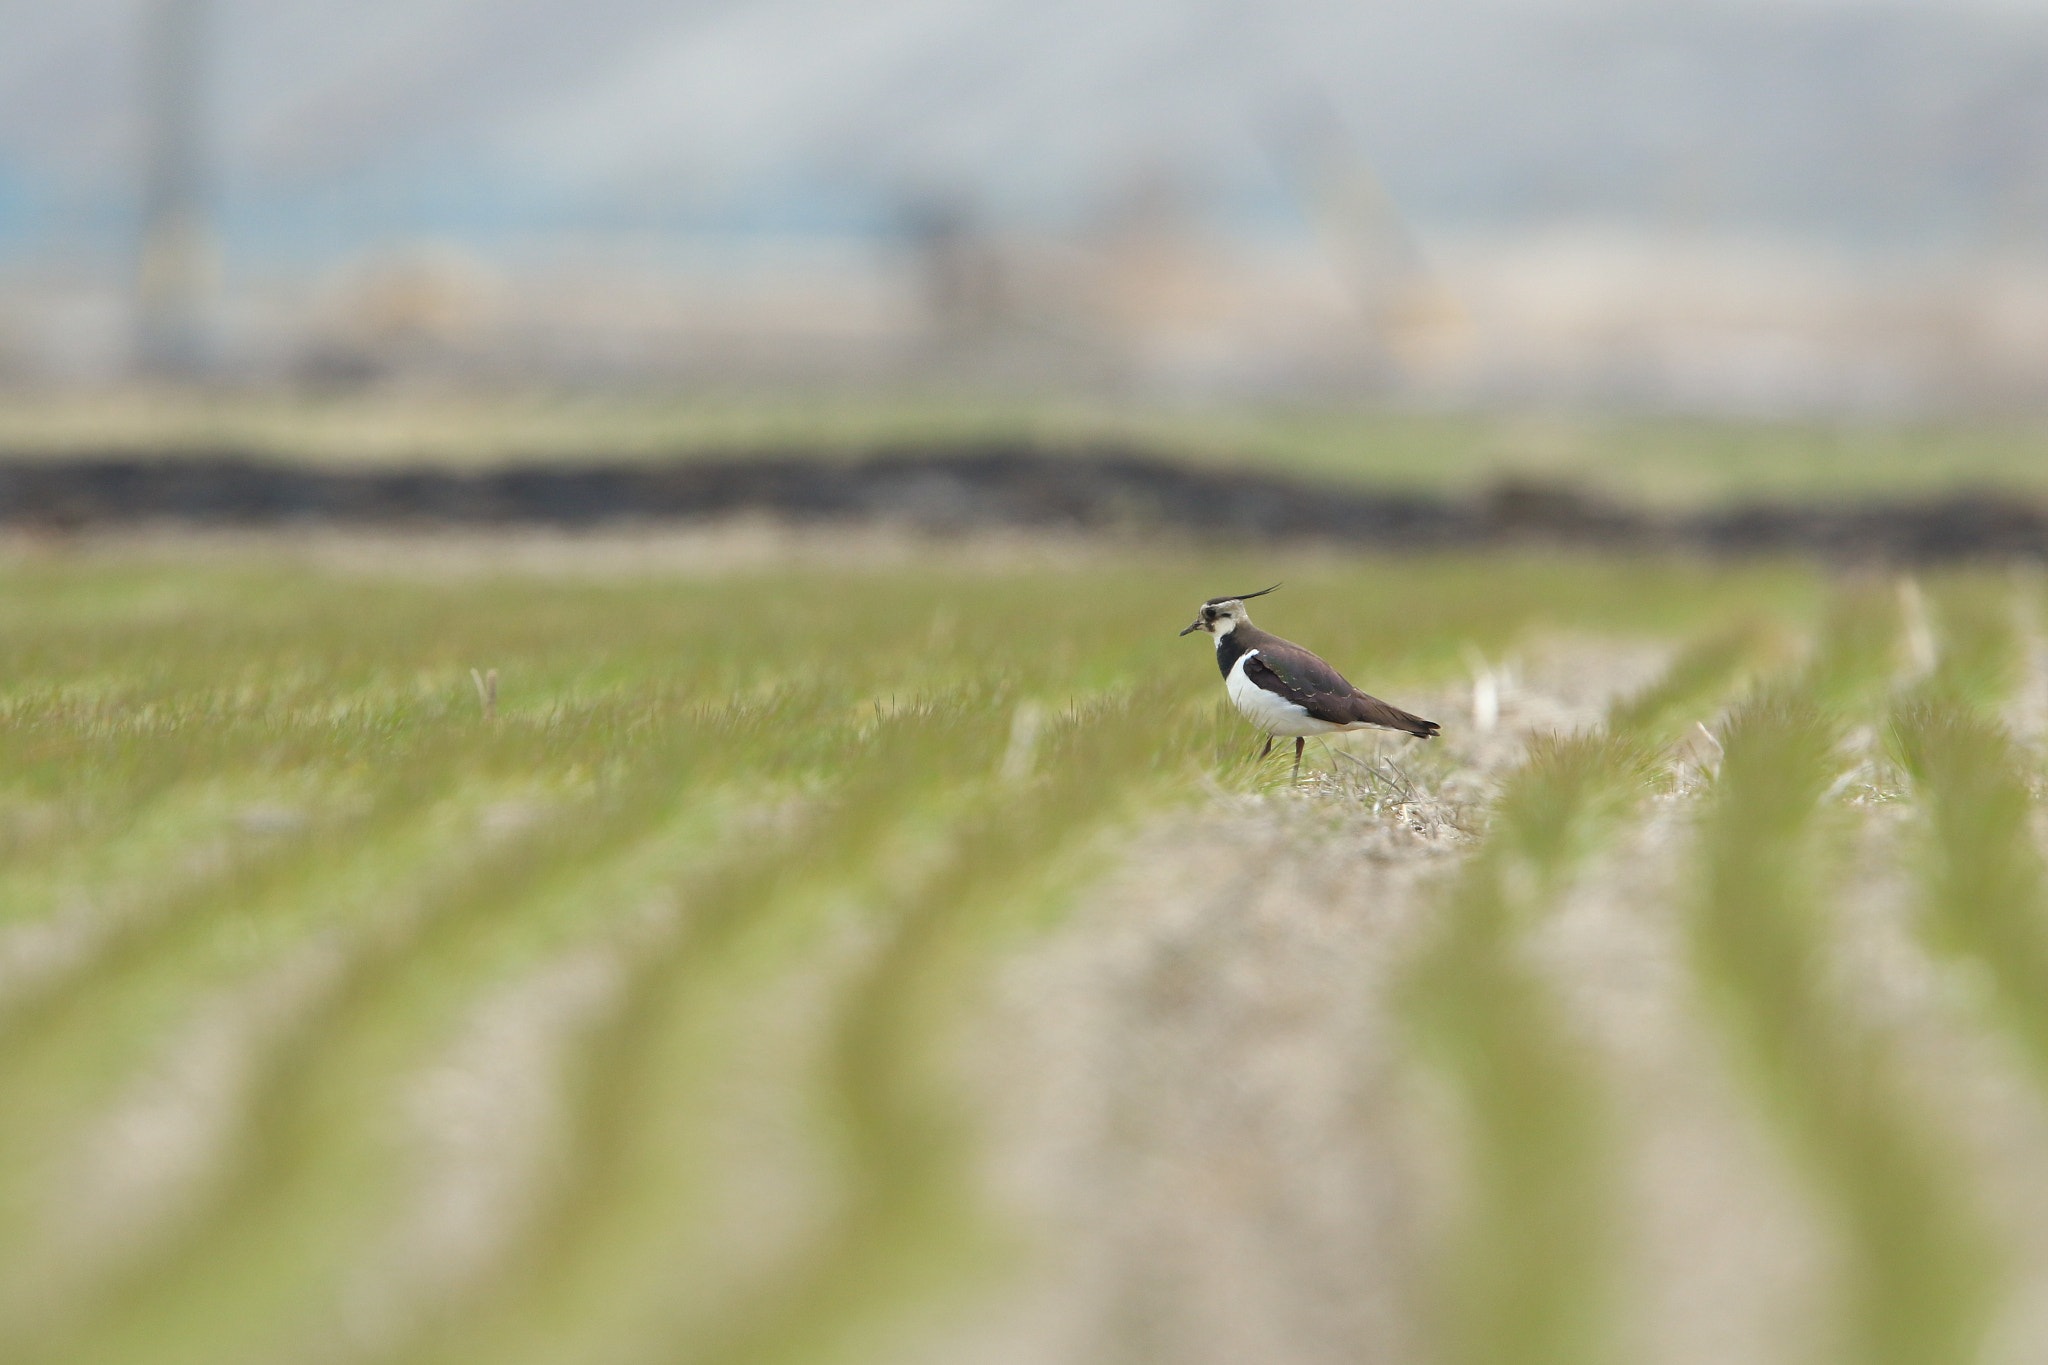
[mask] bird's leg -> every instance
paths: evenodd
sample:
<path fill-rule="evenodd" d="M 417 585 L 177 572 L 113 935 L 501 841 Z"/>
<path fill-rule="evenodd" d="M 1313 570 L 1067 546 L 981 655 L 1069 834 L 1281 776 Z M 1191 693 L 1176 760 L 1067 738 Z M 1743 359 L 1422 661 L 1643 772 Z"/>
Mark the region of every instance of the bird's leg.
<path fill-rule="evenodd" d="M 1293 780 L 1298 783 L 1300 769 L 1305 741 L 1304 737 L 1296 736 Z"/>
<path fill-rule="evenodd" d="M 1269 755 L 1274 742 L 1274 736 L 1269 735 L 1261 752 L 1258 758 L 1262 761 Z"/>

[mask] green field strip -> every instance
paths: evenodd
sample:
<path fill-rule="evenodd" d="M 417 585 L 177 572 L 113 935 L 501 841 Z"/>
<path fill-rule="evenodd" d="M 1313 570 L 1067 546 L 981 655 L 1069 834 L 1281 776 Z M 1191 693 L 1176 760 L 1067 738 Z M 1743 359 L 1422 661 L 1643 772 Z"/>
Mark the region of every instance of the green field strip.
<path fill-rule="evenodd" d="M 594 776 L 582 763 L 586 750 L 631 755 L 648 718 L 641 712 L 602 706 L 553 717 L 545 726 L 416 725 L 410 717 L 372 710 L 358 715 L 354 724 L 374 738 L 341 736 L 326 722 L 297 728 L 315 733 L 292 736 L 291 765 L 269 773 L 223 765 L 221 781 L 239 782 L 246 791 L 317 796 L 307 827 L 238 840 L 243 857 L 218 860 L 188 879 L 158 875 L 140 903 L 121 915 L 99 975 L 103 986 L 124 966 L 145 969 L 165 956 L 172 941 L 206 937 L 215 928 L 206 911 L 237 912 L 254 924 L 253 908 L 282 899 L 295 886 L 359 862 L 357 853 L 407 829 L 427 810 L 463 791 L 481 801 L 494 783 L 504 799 L 526 795 L 543 805 L 575 796 Z M 49 897 L 33 898 L 10 881 L 35 869 L 0 869 L 0 895 L 22 903 L 22 916 L 51 909 Z M 156 752 L 155 764 L 183 774 L 210 757 L 171 743 Z M 163 801 L 211 799 L 217 781 L 204 778 L 167 788 Z M 104 843 L 94 871 L 119 873 L 123 865 L 121 840 Z M 0 1033 L 32 1027 L 6 999 L 0 996 Z M 58 889 L 118 899 L 123 888 L 86 885 Z M 55 1001 L 43 1008 L 76 1010 L 84 1003 Z M 81 774 L 80 785 L 97 786 L 97 779 Z"/>
<path fill-rule="evenodd" d="M 930 567 L 759 570 L 742 575 L 582 585 L 514 575 L 431 583 L 335 578 L 275 562 L 135 566 L 113 562 L 0 570 L 0 636 L 22 667 L 5 686 L 59 692 L 114 727 L 173 726 L 207 720 L 204 710 L 161 708 L 164 696 L 208 697 L 214 723 L 360 696 L 412 704 L 422 725 L 474 715 L 467 669 L 496 666 L 504 676 L 506 710 L 587 696 L 591 689 L 676 696 L 728 695 L 820 670 L 853 695 L 945 685 L 1001 669 L 1017 687 L 1060 695 L 1144 679 L 1186 694 L 1209 679 L 1189 664 L 1201 647 L 1173 636 L 1209 583 L 1288 577 L 1261 624 L 1315 644 L 1341 666 L 1406 677 L 1417 659 L 1433 670 L 1455 669 L 1461 641 L 1496 650 L 1531 631 L 1689 634 L 1711 620 L 1766 605 L 1802 617 L 1819 602 L 1817 575 L 1797 565 L 1706 566 L 1670 560 L 1578 561 L 1548 556 L 1347 558 L 1204 554 L 1162 546 L 1125 557 L 1092 552 L 1080 566 L 943 563 Z M 716 616 L 715 645 L 704 628 Z"/>
<path fill-rule="evenodd" d="M 68 1117 L 89 1109 L 146 1059 L 182 1018 L 221 986 L 319 928 L 346 907 L 383 896 L 423 861 L 432 859 L 460 825 L 461 768 L 451 762 L 456 748 L 429 744 L 412 767 L 401 761 L 388 766 L 386 787 L 338 822 L 248 841 L 247 847 L 184 875 L 159 875 L 157 885 L 104 891 L 136 890 L 134 901 L 109 907 L 111 923 L 95 926 L 96 939 L 77 961 L 8 999 L 0 1013 L 0 1140 L 0 1186 L 44 1168 L 27 1151 L 60 1139 Z M 377 840 L 382 862 L 360 857 L 364 840 Z M 20 1206 L 13 1198 L 0 1197 L 0 1218 Z M 491 792 L 477 788 L 468 797 L 480 806 Z"/>
<path fill-rule="evenodd" d="M 131 1084 L 146 1077 L 190 1028 L 238 988 L 257 982 L 278 967 L 338 941 L 346 921 L 371 906 L 383 914 L 406 904 L 416 878 L 462 855 L 474 831 L 481 799 L 451 801 L 442 810 L 420 812 L 414 829 L 380 840 L 374 867 L 338 855 L 309 861 L 294 876 L 274 882 L 262 898 L 194 907 L 192 932 L 101 977 L 89 977 L 14 1039 L 0 1062 L 0 1092 L 8 1099 L 0 1132 L 10 1216 L 0 1239 L 0 1266 L 36 1256 L 35 1224 L 62 1220 L 68 1181 L 60 1178 L 78 1139 Z M 294 1033 L 317 1023 L 324 984 L 249 1042 L 257 1067 L 275 1066 L 275 1054 Z M 294 933 L 272 925 L 253 943 L 234 921 L 236 916 L 268 913 L 292 917 Z M 47 1294 L 27 1307 L 33 1316 L 48 1316 L 58 1305 Z M 22 1336 L 27 1329 L 10 1294 L 8 1317 Z"/>
<path fill-rule="evenodd" d="M 940 1079 L 943 1050 L 932 1045 L 962 1008 L 965 983 L 985 976 L 992 932 L 1019 910 L 1027 916 L 1079 870 L 1061 855 L 1102 838 L 1140 789 L 1154 782 L 1155 735 L 1139 710 L 1127 702 L 1074 723 L 1053 741 L 1046 778 L 1020 794 L 987 795 L 952 839 L 947 858 L 908 897 L 894 900 L 887 939 L 844 1003 L 825 1083 L 836 1099 L 846 1182 L 853 1196 L 767 1301 L 748 1304 L 727 1328 L 671 1340 L 672 1357 L 713 1365 L 772 1365 L 888 1357 L 906 1311 L 993 1277 L 1001 1249 L 977 1202 L 970 1164 L 973 1136 L 957 1098 Z"/>
<path fill-rule="evenodd" d="M 70 954 L 51 961 L 43 971 L 17 970 L 7 945 L 72 928 L 81 953 L 101 938 L 119 933 L 122 923 L 150 917 L 149 903 L 171 899 L 198 882 L 224 875 L 230 864 L 244 864 L 285 851 L 308 829 L 345 820 L 351 800 L 348 792 L 319 790 L 317 783 L 280 781 L 275 774 L 242 772 L 166 784 L 160 793 L 114 821 L 98 817 L 71 821 L 63 836 L 0 859 L 0 1016 L 4 1016 L 72 959 Z M 247 812 L 287 809 L 275 800 L 282 789 L 294 797 L 277 829 L 250 828 Z"/>
<path fill-rule="evenodd" d="M 741 843 L 730 857 L 690 872 L 679 885 L 684 925 L 662 950 L 637 956 L 609 1023 L 594 1035 L 578 1074 L 575 1139 L 550 1216 L 536 1225 L 499 1285 L 440 1334 L 429 1332 L 408 1360 L 611 1358 L 652 1333 L 679 1294 L 671 1280 L 696 1263 L 698 1276 L 721 1274 L 716 1248 L 691 1247 L 703 1235 L 690 1218 L 715 1170 L 694 1168 L 719 1117 L 702 1100 L 733 1042 L 721 1023 L 753 992 L 813 952 L 833 906 L 857 909 L 865 885 L 892 880 L 907 837 L 922 845 L 947 838 L 962 781 L 986 772 L 1000 755 L 1001 732 L 979 708 L 949 715 L 928 709 L 898 711 L 880 720 L 866 741 L 867 758 L 850 787 L 764 847 Z"/>
<path fill-rule="evenodd" d="M 459 746 L 443 745 L 423 753 L 410 765 L 396 758 L 378 780 L 312 768 L 285 772 L 228 769 L 218 774 L 167 784 L 156 799 L 98 838 L 0 866 L 0 936 L 56 929 L 67 919 L 90 944 L 65 971 L 0 985 L 0 1038 L 20 1032 L 69 977 L 114 968 L 116 959 L 147 955 L 157 937 L 196 928 L 189 910 L 238 893 L 252 898 L 316 860 L 367 835 L 387 832 L 447 793 Z"/>
<path fill-rule="evenodd" d="M 409 859 L 429 856 L 449 838 L 450 827 L 425 828 L 426 814 L 445 807 L 449 813 L 525 789 L 528 784 L 493 786 L 459 762 L 465 744 L 453 736 L 427 743 L 383 766 L 376 788 L 348 792 L 361 802 L 337 821 L 251 841 L 242 857 L 228 857 L 186 879 L 164 878 L 155 899 L 147 896 L 118 915 L 90 960 L 69 978 L 0 1012 L 0 1093 L 10 1088 L 9 1069 L 81 1035 L 117 1040 L 128 1024 L 140 1035 L 161 1027 L 183 999 L 203 994 L 222 973 L 231 975 L 325 924 L 337 899 L 346 904 L 349 891 L 373 896 L 409 866 Z M 394 869 L 381 868 L 361 854 L 370 845 L 399 854 Z M 155 1013 L 141 1006 L 142 996 L 158 1001 Z"/>
<path fill-rule="evenodd" d="M 684 725 L 634 751 L 635 770 L 530 830 L 469 851 L 447 876 L 409 893 L 406 914 L 385 913 L 343 940 L 340 978 L 274 1051 L 253 1101 L 231 1179 L 199 1218 L 95 1304 L 92 1336 L 107 1342 L 190 1338 L 205 1359 L 266 1358 L 262 1323 L 306 1316 L 332 1291 L 316 1265 L 339 1265 L 373 1219 L 391 1164 L 378 1150 L 374 1132 L 387 1106 L 379 1099 L 471 996 L 477 973 L 496 981 L 534 948 L 536 906 L 566 917 L 571 934 L 594 913 L 586 893 L 603 892 L 609 864 L 674 822 L 679 808 L 718 799 L 704 779 L 716 776 L 726 755 L 747 750 L 748 727 Z M 239 1346 L 219 1332 L 180 1332 L 209 1317 L 247 1334 Z M 72 1346 L 87 1357 L 124 1355 L 118 1344 Z M 318 1240 L 303 1235 L 310 1226 L 326 1229 Z M 597 904 L 612 907 L 617 887 Z"/>
<path fill-rule="evenodd" d="M 1567 895 L 1574 871 L 1646 801 L 1660 773 L 1660 752 L 1696 717 L 1713 714 L 1759 646 L 1751 632 L 1708 637 L 1681 655 L 1656 684 L 1612 707 L 1601 731 L 1536 739 L 1495 802 L 1490 834 L 1447 891 L 1442 929 L 1405 984 L 1406 1008 L 1429 1057 L 1455 1086 L 1468 1150 L 1469 1207 L 1441 1273 L 1436 1327 L 1442 1359 L 1473 1365 L 1582 1365 L 1614 1356 L 1610 1325 L 1618 1251 L 1607 1100 L 1554 991 L 1525 959 L 1523 940 Z"/>
<path fill-rule="evenodd" d="M 1901 595 L 1880 584 L 1856 580 L 1841 587 L 1830 600 L 1815 633 L 1812 649 L 1796 675 L 1796 687 L 1809 706 L 1834 719 L 1844 733 L 1851 724 L 1881 718 L 1887 697 L 1902 675 L 1915 667 L 1902 610 Z"/>
<path fill-rule="evenodd" d="M 747 856 L 701 873 L 684 893 L 686 928 L 665 953 L 640 960 L 621 1008 L 582 1071 L 581 1139 L 552 1224 L 536 1229 L 524 1258 L 451 1335 L 431 1333 L 407 1359 L 596 1360 L 756 1358 L 828 1339 L 848 1327 L 835 1310 L 884 1317 L 954 1278 L 919 1274 L 959 1231 L 959 1214 L 933 1208 L 929 1182 L 949 1182 L 963 1138 L 906 1141 L 896 1110 L 904 1081 L 847 1072 L 850 1054 L 866 1069 L 894 1057 L 895 1040 L 876 1054 L 873 1009 L 906 1005 L 935 920 L 982 935 L 1000 928 L 974 889 L 990 879 L 1010 898 L 1045 894 L 1044 866 L 1066 830 L 1121 799 L 1122 782 L 1147 777 L 1143 762 L 1115 780 L 1085 761 L 1075 766 L 1076 787 L 1023 795 L 988 783 L 1003 734 L 970 713 L 972 769 L 941 785 L 929 783 L 929 744 L 963 722 L 925 717 L 832 810 L 800 828 L 782 865 Z M 844 1192 L 813 1241 L 784 1253 L 780 1269 L 745 1271 L 722 1262 L 697 1209 L 717 1172 L 691 1169 L 704 1144 L 706 1084 L 731 1046 L 717 1021 L 808 951 L 821 901 L 860 914 L 884 939 L 835 1014 L 837 1042 L 821 1041 L 812 1123 L 827 1140 L 817 1154 Z M 903 885 L 904 836 L 932 848 L 909 862 L 926 868 Z M 1156 745 L 1157 732 L 1124 718 L 1117 731 Z M 988 842 L 992 826 L 1013 830 L 1008 854 Z M 864 1278 L 892 1258 L 902 1278 Z M 850 1283 L 894 1292 L 836 1297 Z M 707 1292 L 723 1307 L 705 1321 Z M 943 1038 L 943 1010 L 932 1021 Z"/>
<path fill-rule="evenodd" d="M 1922 698 L 1905 704 L 1892 721 L 1892 743 L 1923 807 L 1932 847 L 1920 861 L 1923 923 L 1929 944 L 1949 959 L 1973 962 L 1993 988 L 1998 1021 L 2011 1030 L 2027 1051 L 2041 1080 L 2048 1083 L 2048 879 L 2033 829 L 2034 797 L 2009 731 L 1978 709 L 1951 699 Z"/>
<path fill-rule="evenodd" d="M 1841 742 L 1848 722 L 1879 704 L 1888 651 L 1871 647 L 1874 623 L 1888 618 L 1866 605 L 1860 620 L 1849 620 L 1803 677 L 1744 704 L 1723 728 L 1724 759 L 1700 838 L 1703 891 L 1696 909 L 1694 940 L 1699 973 L 1748 1072 L 1839 1231 L 1842 1280 L 1837 1358 L 1863 1365 L 1938 1365 L 1977 1358 L 1994 1298 L 1996 1257 L 1963 1183 L 1905 1097 L 1881 1040 L 1852 1021 L 1830 994 L 1826 888 L 1842 850 L 1832 845 L 1822 801 L 1842 761 Z"/>
<path fill-rule="evenodd" d="M 103 725 L 94 714 L 58 699 L 38 697 L 34 704 L 15 705 L 0 722 L 0 808 L 18 816 L 6 821 L 0 847 L 0 924 L 35 910 L 21 905 L 15 886 L 30 873 L 102 867 L 139 821 L 165 818 L 164 809 L 189 799 L 206 804 L 219 784 L 274 788 L 249 791 L 251 805 L 293 795 L 293 782 L 316 774 L 309 796 L 318 796 L 332 769 L 331 736 L 324 727 L 235 723 L 189 726 L 162 731 Z"/>
<path fill-rule="evenodd" d="M 378 765 L 386 787 L 370 810 L 340 828 L 281 841 L 272 861 L 196 887 L 185 887 L 71 988 L 14 1014 L 0 1061 L 0 1147 L 16 1196 L 46 1188 L 41 1176 L 75 1127 L 176 1030 L 179 1017 L 202 1010 L 228 982 L 259 972 L 314 937 L 368 927 L 411 901 L 421 877 L 445 876 L 475 854 L 479 819 L 509 796 L 558 802 L 574 790 L 534 792 L 533 772 L 559 769 L 563 735 L 493 737 L 465 728 L 464 732 L 426 736 L 407 759 Z M 600 713 L 558 730 L 577 732 L 609 734 L 618 718 Z M 26 1214 L 35 1201 L 17 1198 L 0 1205 Z M 515 779 L 483 780 L 492 766 L 504 767 Z"/>
<path fill-rule="evenodd" d="M 781 724 L 787 719 L 782 716 L 772 716 L 771 713 L 768 717 L 768 721 L 771 724 Z M 801 735 L 801 731 L 797 731 L 794 726 L 784 726 L 784 729 L 788 729 L 788 733 L 793 733 L 793 735 Z M 713 753 L 718 750 L 713 747 L 713 749 L 707 749 L 707 751 L 713 751 Z M 668 782 L 668 778 L 664 778 L 664 782 Z M 756 774 L 756 776 L 760 776 L 760 774 Z M 588 849 L 586 849 L 586 853 L 588 853 Z"/>
<path fill-rule="evenodd" d="M 1940 661 L 1931 679 L 1901 699 L 1891 718 L 1887 746 L 1911 780 L 1930 845 L 1918 860 L 1923 934 L 1932 949 L 1951 961 L 1970 962 L 1991 987 L 1994 1021 L 2010 1031 L 2029 1055 L 2039 1082 L 2048 1083 L 2048 873 L 2033 829 L 2032 761 L 1997 715 L 2020 673 L 2020 640 L 2009 599 L 1993 585 L 1972 584 L 1975 591 L 1958 603 L 1950 593 L 1940 598 Z"/>
<path fill-rule="evenodd" d="M 1934 581 L 1928 588 L 1938 661 L 1926 689 L 1944 698 L 1994 712 L 2006 702 L 2022 680 L 2026 665 L 2020 622 L 2012 582 L 1982 575 L 1948 575 Z"/>

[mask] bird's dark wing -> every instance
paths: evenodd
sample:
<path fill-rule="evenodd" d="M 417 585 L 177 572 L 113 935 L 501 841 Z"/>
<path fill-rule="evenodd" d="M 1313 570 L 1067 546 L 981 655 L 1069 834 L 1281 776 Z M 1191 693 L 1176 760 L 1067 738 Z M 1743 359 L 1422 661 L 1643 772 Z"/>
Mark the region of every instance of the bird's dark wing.
<path fill-rule="evenodd" d="M 1401 731 L 1424 738 L 1434 737 L 1441 729 L 1436 723 L 1421 718 L 1359 691 L 1323 660 L 1304 649 L 1283 643 L 1261 645 L 1257 655 L 1247 660 L 1244 671 L 1248 681 L 1303 708 L 1313 718 L 1340 725 L 1362 723 Z"/>
<path fill-rule="evenodd" d="M 1331 698 L 1347 697 L 1357 690 L 1335 668 L 1310 651 L 1272 636 L 1258 643 L 1259 658 L 1252 663 L 1263 662 L 1273 677 L 1283 684 L 1285 688 L 1270 688 L 1304 705 L 1309 705 L 1308 697 Z"/>

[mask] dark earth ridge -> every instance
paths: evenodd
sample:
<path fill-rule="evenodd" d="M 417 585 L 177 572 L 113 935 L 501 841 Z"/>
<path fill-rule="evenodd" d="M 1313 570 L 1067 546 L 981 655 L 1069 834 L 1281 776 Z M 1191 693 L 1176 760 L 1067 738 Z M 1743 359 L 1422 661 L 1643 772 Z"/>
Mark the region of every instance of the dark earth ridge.
<path fill-rule="evenodd" d="M 1183 463 L 1123 446 L 1053 451 L 1026 444 L 889 449 L 858 460 L 777 452 L 635 463 L 557 462 L 486 469 L 313 467 L 236 451 L 172 456 L 0 457 L 0 525 L 54 531 L 164 521 L 211 526 L 448 524 L 452 525 L 589 527 L 622 522 L 696 521 L 752 513 L 800 522 L 886 522 L 943 532 L 989 529 L 1106 530 L 1159 528 L 1249 542 L 1294 539 L 1374 549 L 1446 549 L 1535 544 L 1623 550 L 1683 549 L 1718 554 L 1810 553 L 1836 559 L 1912 562 L 2048 557 L 2048 508 L 1994 492 L 1884 501 L 1755 502 L 1675 514 L 1628 508 L 1567 485 L 1509 481 L 1467 498 L 1373 490 Z"/>

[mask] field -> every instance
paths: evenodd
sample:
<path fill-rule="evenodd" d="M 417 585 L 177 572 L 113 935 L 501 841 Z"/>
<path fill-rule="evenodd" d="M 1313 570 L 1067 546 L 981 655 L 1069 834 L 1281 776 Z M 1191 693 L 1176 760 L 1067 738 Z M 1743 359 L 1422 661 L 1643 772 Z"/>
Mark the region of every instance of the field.
<path fill-rule="evenodd" d="M 1584 413 L 1472 413 L 1221 405 L 1177 409 L 1099 401 L 1007 401 L 950 395 L 694 394 L 685 400 L 621 395 L 385 393 L 320 398 L 137 391 L 69 397 L 0 392 L 0 451 L 25 456 L 243 451 L 272 458 L 347 465 L 427 464 L 463 468 L 523 461 L 667 459 L 773 450 L 854 455 L 887 446 L 925 448 L 1020 440 L 1050 450 L 1118 443 L 1197 463 L 1419 493 L 1466 495 L 1503 479 L 1568 483 L 1637 505 L 1693 509 L 1739 499 L 1909 498 L 1988 489 L 2048 496 L 2048 429 L 2037 419 L 2010 417 L 1897 423 L 1803 420 L 1740 422 Z"/>
<path fill-rule="evenodd" d="M 2032 574 L 1830 578 L 1812 567 L 1529 557 L 1375 560 L 1211 554 L 1100 542 L 899 544 L 825 532 L 767 546 L 710 532 L 609 540 L 235 537 L 13 546 L 0 567 L 0 1356 L 10 1362 L 277 1365 L 287 1362 L 1174 1362 L 1690 1363 L 2031 1361 L 2048 1348 L 2048 921 L 2037 806 L 2048 699 Z M 1280 579 L 1259 623 L 1314 645 L 1371 689 L 1444 722 L 1445 739 L 1315 746 L 1300 784 L 1225 711 L 1206 642 L 1174 636 L 1202 597 Z"/>

